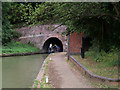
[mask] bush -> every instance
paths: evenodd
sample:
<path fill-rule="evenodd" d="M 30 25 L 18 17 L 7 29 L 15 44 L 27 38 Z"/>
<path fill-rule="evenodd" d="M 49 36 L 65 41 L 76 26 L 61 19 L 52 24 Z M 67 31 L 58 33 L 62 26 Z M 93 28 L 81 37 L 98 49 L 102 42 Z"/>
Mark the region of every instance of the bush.
<path fill-rule="evenodd" d="M 10 43 L 13 38 L 17 38 L 21 35 L 19 34 L 15 31 L 11 29 L 11 25 L 9 20 L 8 19 L 9 14 L 8 14 L 10 6 L 11 6 L 11 4 L 6 2 L 3 2 L 2 5 L 2 44 L 4 45 L 8 43 L 9 41 Z"/>
<path fill-rule="evenodd" d="M 28 44 L 26 44 L 18 42 L 12 42 L 14 41 L 10 42 L 6 45 L 8 46 L 3 46 L 2 49 L 2 53 L 7 53 L 5 54 L 10 53 L 21 53 L 28 52 L 32 52 L 41 51 L 39 49 L 35 47 Z"/>
<path fill-rule="evenodd" d="M 105 62 L 103 63 L 109 66 L 116 66 L 120 65 L 120 60 L 118 60 L 119 49 L 115 48 L 111 48 L 111 50 L 107 52 L 106 52 L 103 50 L 100 51 L 100 53 L 97 49 L 96 51 L 95 48 L 90 48 L 90 50 L 86 52 L 85 53 L 85 57 L 92 57 L 92 61 L 93 60 L 97 62 Z"/>

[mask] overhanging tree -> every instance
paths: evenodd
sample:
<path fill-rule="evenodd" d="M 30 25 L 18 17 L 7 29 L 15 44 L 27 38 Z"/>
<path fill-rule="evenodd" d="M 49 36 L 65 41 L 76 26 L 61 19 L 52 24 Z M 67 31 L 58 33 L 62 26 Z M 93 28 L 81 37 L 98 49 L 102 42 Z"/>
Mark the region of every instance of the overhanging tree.
<path fill-rule="evenodd" d="M 19 37 L 19 34 L 13 30 L 11 29 L 11 25 L 9 19 L 8 20 L 9 14 L 9 9 L 11 6 L 11 4 L 6 2 L 5 2 L 3 3 L 2 4 L 2 44 L 4 45 L 11 41 L 13 38 L 18 37 Z"/>
<path fill-rule="evenodd" d="M 99 49 L 103 49 L 107 51 L 108 48 L 108 51 L 112 44 L 113 45 L 117 47 L 120 45 L 120 30 L 119 32 L 120 24 L 120 3 L 109 3 L 91 2 L 92 3 L 84 2 L 80 2 L 74 3 L 76 2 L 66 3 L 62 2 L 58 3 L 43 2 L 41 3 L 14 3 L 11 9 L 12 11 L 10 20 L 12 21 L 13 17 L 15 19 L 13 22 L 19 21 L 20 22 L 24 22 L 28 24 L 38 24 L 38 23 L 42 24 L 46 24 L 61 23 L 60 25 L 67 25 L 71 33 L 75 31 L 78 32 L 82 32 L 88 35 L 92 38 L 93 38 L 94 42 Z M 14 17 L 13 13 L 16 12 Z M 17 4 L 17 9 L 13 7 L 16 7 Z"/>

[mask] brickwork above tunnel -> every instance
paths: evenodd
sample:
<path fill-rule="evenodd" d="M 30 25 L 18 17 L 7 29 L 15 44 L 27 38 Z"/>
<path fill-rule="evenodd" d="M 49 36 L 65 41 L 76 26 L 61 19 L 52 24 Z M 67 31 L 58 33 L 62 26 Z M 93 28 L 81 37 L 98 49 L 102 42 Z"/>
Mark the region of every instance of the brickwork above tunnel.
<path fill-rule="evenodd" d="M 37 25 L 37 26 L 32 26 L 32 27 L 22 27 L 22 28 L 19 28 L 15 30 L 22 34 L 22 36 L 29 36 L 29 35 L 39 35 L 40 34 L 42 35 L 42 34 L 52 34 L 52 35 L 60 35 L 62 32 L 65 32 L 66 29 L 66 26 L 60 26 L 60 27 L 58 27 L 59 25 Z M 53 29 L 55 29 L 53 32 Z M 56 28 L 57 26 L 58 28 Z M 56 29 L 55 28 L 56 28 Z"/>
<path fill-rule="evenodd" d="M 34 45 L 36 47 L 42 50 L 43 48 L 44 43 L 50 38 L 54 38 L 54 37 L 59 39 L 62 42 L 63 46 L 63 51 L 67 51 L 68 49 L 68 37 L 62 34 L 64 32 L 65 32 L 67 27 L 66 26 L 62 26 L 58 27 L 60 25 L 55 25 L 56 24 L 52 25 L 40 25 L 29 27 L 25 27 L 14 29 L 18 32 L 22 34 L 22 37 L 19 38 L 21 42 L 26 43 L 30 43 Z M 70 53 L 80 53 L 81 51 L 82 43 L 82 39 L 83 33 L 78 34 L 75 32 L 73 32 L 70 36 L 69 47 L 70 45 Z M 53 32 L 53 30 L 55 27 L 56 29 Z M 56 28 L 57 27 L 59 28 Z"/>
<path fill-rule="evenodd" d="M 63 34 L 66 30 L 67 27 L 66 26 L 62 26 L 58 27 L 60 25 L 55 25 L 55 24 L 53 25 L 40 25 L 29 27 L 24 27 L 15 29 L 16 31 L 22 34 L 22 37 L 19 38 L 21 42 L 26 43 L 30 43 L 37 47 L 38 48 L 42 50 L 44 44 L 46 40 L 48 40 L 50 38 L 55 37 L 57 38 L 62 42 L 63 46 L 63 51 L 67 51 L 67 46 L 68 48 L 67 43 L 68 43 L 67 36 L 66 36 Z M 52 30 L 55 29 L 54 31 Z M 56 28 L 57 27 L 59 28 Z"/>

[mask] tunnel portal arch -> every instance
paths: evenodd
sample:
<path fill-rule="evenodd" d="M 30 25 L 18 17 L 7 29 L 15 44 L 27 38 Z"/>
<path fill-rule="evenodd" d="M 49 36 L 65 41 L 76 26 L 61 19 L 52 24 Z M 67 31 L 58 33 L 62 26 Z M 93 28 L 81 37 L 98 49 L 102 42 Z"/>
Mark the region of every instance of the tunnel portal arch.
<path fill-rule="evenodd" d="M 54 45 L 55 44 L 60 47 L 60 52 L 63 52 L 63 45 L 61 40 L 55 37 L 50 37 L 52 38 L 49 38 L 44 42 L 43 47 L 42 49 L 45 54 L 46 52 L 47 54 L 48 50 L 50 44 Z"/>

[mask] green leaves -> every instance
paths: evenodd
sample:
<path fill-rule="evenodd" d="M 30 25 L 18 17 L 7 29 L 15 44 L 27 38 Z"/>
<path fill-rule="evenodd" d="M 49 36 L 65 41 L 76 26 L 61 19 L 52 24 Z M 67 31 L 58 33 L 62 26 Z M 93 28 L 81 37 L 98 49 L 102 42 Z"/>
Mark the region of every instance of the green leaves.
<path fill-rule="evenodd" d="M 2 5 L 2 9 L 3 7 L 2 12 L 2 44 L 4 45 L 9 42 L 15 37 L 19 37 L 19 34 L 13 30 L 11 29 L 11 25 L 9 20 L 8 19 L 12 17 L 9 15 L 9 8 L 11 7 L 11 3 L 9 3 L 3 2 Z"/>
<path fill-rule="evenodd" d="M 92 38 L 97 42 L 95 43 L 99 42 L 100 49 L 109 48 L 110 48 L 111 44 L 117 45 L 118 43 L 118 47 L 120 45 L 119 40 L 120 40 L 119 36 L 120 36 L 119 30 L 120 22 L 118 22 L 120 19 L 115 17 L 117 11 L 118 14 L 119 7 L 118 9 L 119 5 L 115 3 L 115 4 L 110 3 L 92 2 L 66 2 L 68 3 L 62 2 L 38 2 L 34 3 L 30 2 L 22 3 L 16 2 L 18 3 L 11 3 L 10 10 L 8 8 L 9 12 L 9 16 L 8 14 L 9 19 L 12 24 L 18 24 L 23 23 L 26 25 L 46 24 L 58 24 L 62 23 L 62 24 L 66 25 L 71 33 L 75 31 L 79 33 L 82 32 Z"/>

